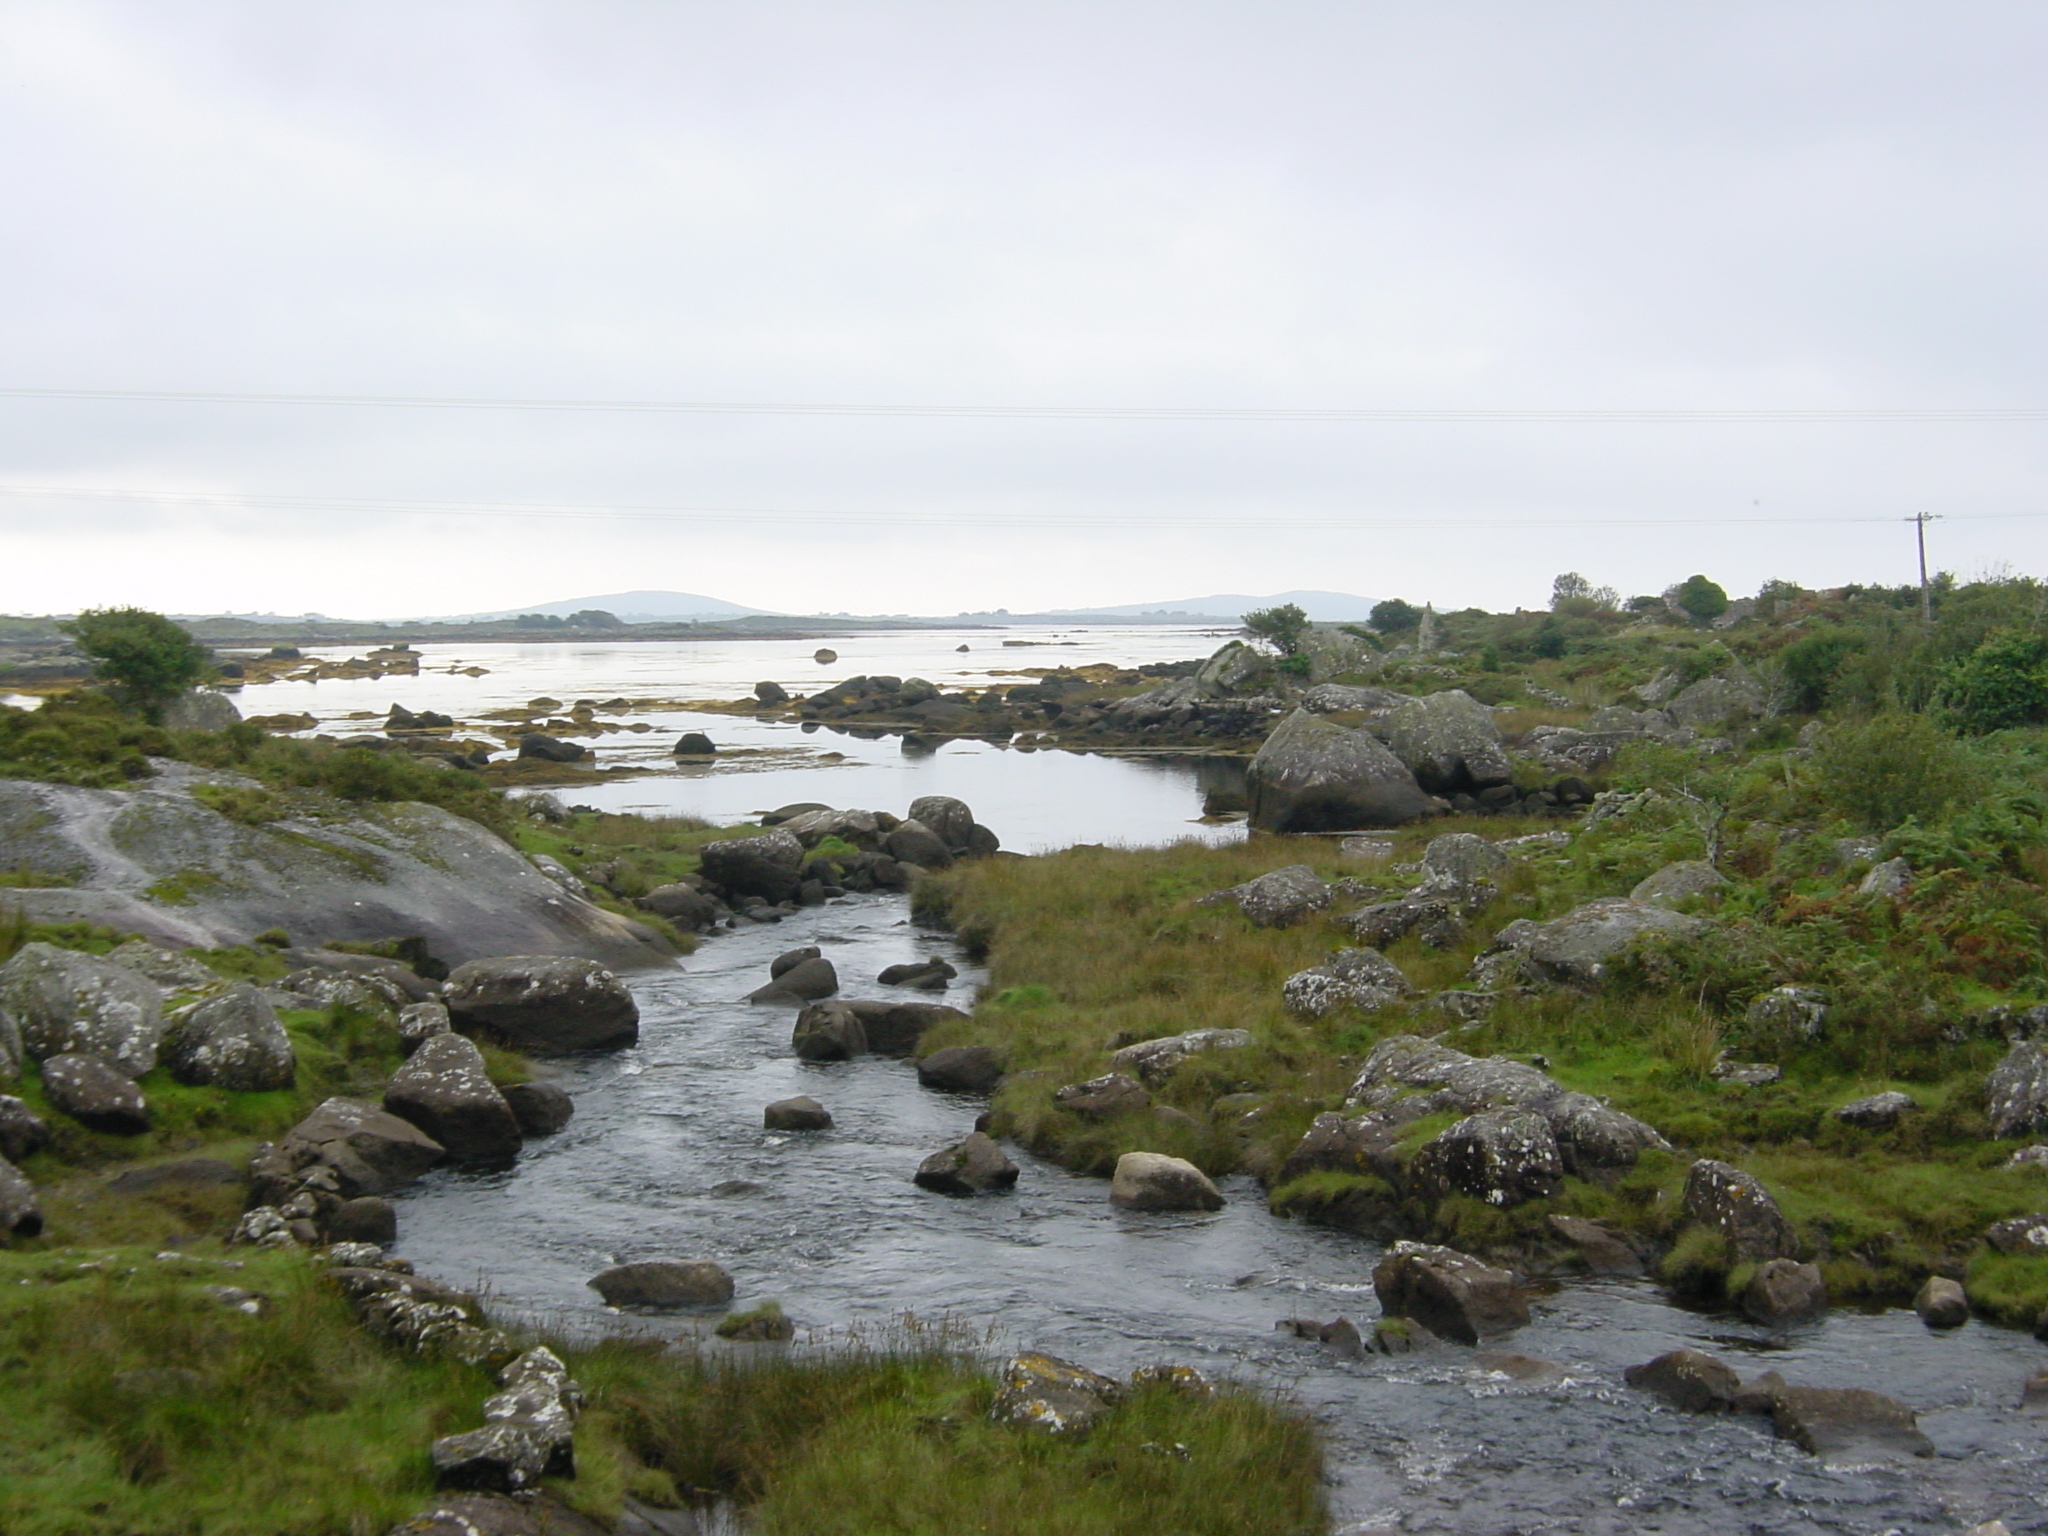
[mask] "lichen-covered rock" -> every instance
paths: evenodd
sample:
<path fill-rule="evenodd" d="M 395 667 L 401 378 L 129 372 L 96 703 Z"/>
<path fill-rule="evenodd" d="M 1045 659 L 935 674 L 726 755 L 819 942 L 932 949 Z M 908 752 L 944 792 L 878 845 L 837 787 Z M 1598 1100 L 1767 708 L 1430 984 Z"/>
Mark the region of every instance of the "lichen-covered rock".
<path fill-rule="evenodd" d="M 43 1063 L 43 1088 L 52 1106 L 90 1129 L 116 1135 L 140 1135 L 149 1129 L 152 1121 L 144 1095 L 136 1083 L 94 1055 L 70 1054 L 47 1057 Z"/>
<path fill-rule="evenodd" d="M 429 1038 L 452 1029 L 452 1021 L 446 1006 L 438 1002 L 429 1001 L 407 1004 L 398 1014 L 397 1025 L 401 1049 L 408 1057 Z"/>
<path fill-rule="evenodd" d="M 450 974 L 443 994 L 452 1019 L 462 1028 L 486 1032 L 521 1050 L 547 1053 L 620 1048 L 638 1040 L 638 1008 L 630 992 L 615 974 L 592 961 L 573 956 L 497 956 L 465 963 Z"/>
<path fill-rule="evenodd" d="M 656 1261 L 633 1262 L 607 1269 L 587 1282 L 609 1306 L 659 1308 L 716 1306 L 731 1302 L 735 1289 L 731 1276 L 718 1264 L 708 1261 Z"/>
<path fill-rule="evenodd" d="M 1430 874 L 1464 885 L 1469 885 L 1496 877 L 1507 869 L 1511 862 L 1509 855 L 1493 843 L 1474 834 L 1452 833 L 1434 838 L 1425 848 L 1421 862 Z"/>
<path fill-rule="evenodd" d="M 1634 902 L 1661 907 L 1673 907 L 1691 899 L 1718 896 L 1731 882 L 1710 864 L 1700 861 L 1687 860 L 1667 864 L 1642 880 L 1630 891 L 1629 899 Z"/>
<path fill-rule="evenodd" d="M 1875 865 L 1863 878 L 1858 887 L 1858 895 L 1896 902 L 1904 899 L 1911 886 L 1911 867 L 1904 858 L 1895 858 Z"/>
<path fill-rule="evenodd" d="M 140 1077 L 156 1065 L 163 1027 L 161 989 L 133 971 L 89 955 L 39 942 L 25 944 L 0 970 L 0 1008 L 18 1025 L 21 1049 L 38 1062 L 60 1055 L 92 1055 L 128 1077 Z M 8 1073 L 18 1072 L 18 1059 Z"/>
<path fill-rule="evenodd" d="M 1152 1095 L 1137 1079 L 1124 1072 L 1113 1072 L 1084 1082 L 1062 1086 L 1053 1096 L 1055 1107 L 1089 1120 L 1100 1121 L 1119 1114 L 1142 1109 L 1150 1105 Z"/>
<path fill-rule="evenodd" d="M 1054 1356 L 1038 1352 L 1025 1352 L 1007 1359 L 998 1374 L 1000 1386 L 989 1415 L 997 1422 L 1057 1435 L 1082 1434 L 1121 1401 L 1124 1391 L 1119 1383 Z"/>
<path fill-rule="evenodd" d="M 1547 982 L 1582 987 L 1597 987 L 1606 977 L 1609 966 L 1636 943 L 1652 933 L 1688 939 L 1707 930 L 1707 921 L 1631 900 L 1603 899 L 1585 904 L 1551 921 L 1533 924 L 1519 934 L 1515 946 L 1524 956 L 1524 968 Z"/>
<path fill-rule="evenodd" d="M 1825 1028 L 1828 1001 L 1826 994 L 1815 988 L 1795 985 L 1785 985 L 1771 989 L 1755 998 L 1746 1010 L 1745 1022 L 1754 1028 L 1770 1032 L 1790 1042 L 1819 1038 Z"/>
<path fill-rule="evenodd" d="M 1363 947 L 1338 950 L 1322 963 L 1289 977 L 1282 987 L 1283 1002 L 1290 1012 L 1310 1017 L 1323 1017 L 1343 1006 L 1369 1012 L 1399 1001 L 1413 990 L 1402 971 L 1376 949 Z"/>
<path fill-rule="evenodd" d="M 1201 1170 L 1183 1159 L 1155 1153 L 1129 1152 L 1119 1158 L 1111 1181 L 1110 1202 L 1122 1208 L 1140 1211 L 1212 1211 L 1221 1208 L 1225 1202 L 1219 1191 Z"/>
<path fill-rule="evenodd" d="M 1763 688 L 1749 677 L 1735 675 L 1701 679 L 1676 694 L 1664 707 L 1664 712 L 1674 724 L 1698 731 L 1732 722 L 1739 723 L 1762 715 L 1767 707 Z"/>
<path fill-rule="evenodd" d="M 336 1097 L 325 1100 L 277 1143 L 260 1150 L 251 1167 L 252 1196 L 261 1205 L 286 1198 L 312 1169 L 324 1169 L 332 1178 L 334 1193 L 345 1199 L 363 1195 L 383 1195 L 405 1185 L 444 1159 L 446 1149 L 411 1123 L 365 1101 Z"/>
<path fill-rule="evenodd" d="M 240 1092 L 266 1092 L 291 1087 L 296 1075 L 295 1050 L 272 1005 L 257 987 L 241 981 L 225 991 L 176 1013 L 163 1039 L 161 1053 L 165 1066 L 180 1083 L 209 1085 Z"/>
<path fill-rule="evenodd" d="M 1425 1144 L 1417 1153 L 1409 1171 L 1417 1186 L 1437 1197 L 1456 1192 L 1472 1196 L 1504 1209 L 1555 1194 L 1563 1187 L 1564 1166 L 1548 1120 L 1531 1110 L 1490 1110 L 1464 1118 Z"/>
<path fill-rule="evenodd" d="M 0 1095 L 0 1156 L 16 1163 L 51 1144 L 52 1135 L 48 1126 L 21 1098 L 9 1095 Z"/>
<path fill-rule="evenodd" d="M 0 1157 L 0 1232 L 10 1237 L 27 1238 L 39 1235 L 43 1227 L 43 1219 L 34 1187 L 8 1158 Z"/>
<path fill-rule="evenodd" d="M 1694 1350 L 1682 1349 L 1667 1352 L 1643 1364 L 1626 1369 L 1623 1376 L 1628 1385 L 1650 1392 L 1675 1408 L 1698 1413 L 1733 1411 L 1741 1381 L 1735 1371 L 1715 1358 Z"/>
<path fill-rule="evenodd" d="M 1401 761 L 1368 732 L 1350 730 L 1303 710 L 1295 710 L 1271 733 L 1246 770 L 1252 826 L 1285 833 L 1400 826 L 1435 811 L 1436 806 Z"/>
<path fill-rule="evenodd" d="M 107 963 L 122 966 L 149 980 L 167 994 L 200 994 L 219 989 L 225 979 L 191 955 L 136 939 L 121 944 L 102 957 Z"/>
<path fill-rule="evenodd" d="M 436 1439 L 431 1451 L 438 1482 L 447 1487 L 513 1492 L 535 1486 L 544 1475 L 574 1476 L 573 1430 L 581 1392 L 558 1357 L 544 1347 L 522 1353 L 500 1372 L 501 1391 L 484 1401 L 482 1430 Z"/>
<path fill-rule="evenodd" d="M 1132 1074 L 1155 1086 L 1165 1081 L 1182 1062 L 1195 1055 L 1217 1051 L 1242 1049 L 1252 1044 L 1252 1035 L 1244 1029 L 1202 1029 L 1140 1042 L 1114 1052 L 1109 1060 L 1114 1071 Z"/>
<path fill-rule="evenodd" d="M 759 836 L 718 841 L 704 845 L 700 850 L 700 873 L 736 897 L 752 896 L 776 904 L 797 895 L 804 849 L 797 837 L 785 828 L 777 828 Z"/>
<path fill-rule="evenodd" d="M 1430 794 L 1472 793 L 1512 781 L 1512 770 L 1491 711 L 1463 691 L 1453 689 L 1406 701 L 1392 709 L 1385 719 L 1386 738 L 1395 757 L 1410 770 L 1421 789 Z"/>
<path fill-rule="evenodd" d="M 1754 1320 L 1772 1328 L 1823 1316 L 1829 1304 L 1826 1287 L 1818 1265 L 1778 1257 L 1759 1265 L 1741 1296 L 1742 1309 Z"/>
<path fill-rule="evenodd" d="M 1396 1243 L 1375 1268 L 1372 1282 L 1385 1315 L 1413 1318 L 1436 1335 L 1469 1345 L 1526 1324 L 1529 1314 L 1526 1296 L 1516 1276 L 1454 1249 L 1406 1241 Z"/>
<path fill-rule="evenodd" d="M 1688 1173 L 1683 1198 L 1684 1213 L 1694 1222 L 1717 1229 L 1726 1239 L 1737 1262 L 1756 1262 L 1796 1256 L 1796 1234 L 1769 1192 L 1755 1177 L 1723 1162 L 1704 1158 L 1695 1162 Z"/>
<path fill-rule="evenodd" d="M 2048 1132 L 2048 1051 L 2035 1041 L 2017 1041 L 1990 1074 L 1986 1086 L 1986 1100 L 1993 1136 L 2002 1138 Z"/>
<path fill-rule="evenodd" d="M 1267 872 L 1250 881 L 1206 895 L 1196 904 L 1206 906 L 1235 904 L 1256 927 L 1288 927 L 1328 908 L 1335 897 L 1331 887 L 1305 865 L 1293 865 Z"/>
<path fill-rule="evenodd" d="M 2038 1212 L 1999 1221 L 1985 1230 L 1985 1241 L 1998 1252 L 2009 1255 L 2048 1255 L 2048 1214 Z"/>
<path fill-rule="evenodd" d="M 951 1146 L 943 1148 L 927 1157 L 913 1176 L 913 1182 L 921 1188 L 956 1197 L 966 1197 L 988 1191 L 1007 1190 L 1015 1186 L 1020 1172 L 995 1141 L 978 1130 Z"/>
<path fill-rule="evenodd" d="M 483 1055 L 473 1041 L 450 1032 L 436 1035 L 421 1044 L 393 1076 L 383 1097 L 384 1108 L 419 1127 L 458 1161 L 507 1162 L 517 1155 L 523 1137 L 511 1105 L 490 1081 Z"/>

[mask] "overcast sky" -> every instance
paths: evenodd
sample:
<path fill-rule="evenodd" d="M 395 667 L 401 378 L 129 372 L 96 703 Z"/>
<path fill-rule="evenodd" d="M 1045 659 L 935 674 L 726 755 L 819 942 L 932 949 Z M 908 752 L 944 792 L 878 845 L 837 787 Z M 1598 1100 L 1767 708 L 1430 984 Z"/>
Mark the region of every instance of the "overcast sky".
<path fill-rule="evenodd" d="M 1690 411 L 2047 408 L 2048 10 L 2038 4 L 1246 3 L 863 3 L 199 3 L 0 0 L 0 388 L 972 407 Z M 0 398 L 0 612 L 53 612 L 91 604 L 393 616 L 480 610 L 631 588 L 683 589 L 777 610 L 951 613 L 1311 587 L 1496 608 L 1541 605 L 1561 569 L 1638 593 L 1704 570 L 1739 595 L 1776 576 L 1812 585 L 1913 579 L 1910 512 L 1934 511 L 1933 559 L 1963 574 L 2044 568 L 2048 422 L 1277 421 L 536 411 Z"/>

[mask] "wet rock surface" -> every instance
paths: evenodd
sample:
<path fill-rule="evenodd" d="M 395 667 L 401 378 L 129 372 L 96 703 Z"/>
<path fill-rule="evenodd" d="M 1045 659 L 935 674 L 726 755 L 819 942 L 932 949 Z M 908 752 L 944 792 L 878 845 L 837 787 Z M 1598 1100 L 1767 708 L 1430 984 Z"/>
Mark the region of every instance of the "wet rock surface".
<path fill-rule="evenodd" d="M 453 1022 L 465 1029 L 489 1033 L 520 1049 L 539 1054 L 618 1048 L 638 1039 L 638 1007 L 631 993 L 615 974 L 592 961 L 568 956 L 501 956 L 460 965 L 449 975 L 444 998 Z"/>

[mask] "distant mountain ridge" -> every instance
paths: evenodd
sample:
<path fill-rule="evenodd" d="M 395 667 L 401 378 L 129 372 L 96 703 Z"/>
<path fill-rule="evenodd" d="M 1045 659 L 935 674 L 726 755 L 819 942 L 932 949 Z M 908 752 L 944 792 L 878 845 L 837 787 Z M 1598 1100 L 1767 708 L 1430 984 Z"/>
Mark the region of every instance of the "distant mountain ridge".
<path fill-rule="evenodd" d="M 1376 600 L 1351 594 L 1312 590 L 1293 590 L 1265 596 L 1222 594 L 1160 602 L 1046 611 L 1059 616 L 1118 617 L 1148 617 L 1183 614 L 1190 618 L 1218 618 L 1236 620 L 1247 612 L 1291 603 L 1302 608 L 1312 622 L 1366 622 Z"/>
<path fill-rule="evenodd" d="M 459 621 L 509 619 L 532 613 L 563 617 L 589 609 L 605 610 L 625 622 L 674 621 L 705 618 L 732 618 L 769 614 L 774 611 L 736 604 L 714 597 L 673 591 L 637 590 L 526 605 L 514 608 L 446 617 Z"/>

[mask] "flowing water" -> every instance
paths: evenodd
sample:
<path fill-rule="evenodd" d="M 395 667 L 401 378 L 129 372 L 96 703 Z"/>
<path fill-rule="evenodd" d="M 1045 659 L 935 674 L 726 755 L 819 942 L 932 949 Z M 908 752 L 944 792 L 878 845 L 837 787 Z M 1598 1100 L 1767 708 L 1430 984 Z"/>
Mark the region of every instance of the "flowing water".
<path fill-rule="evenodd" d="M 435 1173 L 401 1200 L 401 1250 L 430 1274 L 487 1287 L 501 1308 L 561 1325 L 618 1326 L 584 1282 L 613 1263 L 652 1257 L 715 1258 L 735 1275 L 741 1306 L 772 1298 L 819 1336 L 886 1326 L 906 1313 L 953 1319 L 1007 1347 L 1038 1346 L 1106 1371 L 1176 1361 L 1282 1389 L 1316 1415 L 1329 1440 L 1330 1500 L 1336 1523 L 1471 1536 L 1517 1533 L 1955 1533 L 1997 1517 L 2015 1533 L 2048 1532 L 2048 1419 L 2017 1412 L 2020 1388 L 2048 1353 L 2027 1335 L 1977 1324 L 1936 1335 L 1906 1311 L 1832 1313 L 1820 1325 L 1778 1338 L 1741 1320 L 1673 1309 L 1648 1282 L 1577 1282 L 1537 1301 L 1534 1321 L 1498 1346 L 1550 1364 L 1528 1379 L 1461 1349 L 1353 1361 L 1273 1328 L 1279 1318 L 1348 1316 L 1370 1333 L 1374 1243 L 1270 1216 L 1251 1180 L 1222 1180 L 1228 1204 L 1215 1215 L 1139 1215 L 1111 1209 L 1104 1186 L 1011 1149 L 1023 1172 L 1015 1192 L 960 1201 L 916 1190 L 909 1177 L 923 1156 L 969 1130 L 981 1102 L 922 1090 L 906 1062 L 799 1063 L 788 1048 L 792 1011 L 741 1002 L 781 951 L 814 942 L 836 963 L 846 996 L 886 995 L 871 979 L 887 965 L 939 953 L 962 970 L 945 999 L 969 1007 L 981 977 L 945 937 L 914 928 L 902 897 L 858 896 L 709 940 L 677 970 L 633 977 L 643 1016 L 641 1043 L 628 1051 L 552 1064 L 578 1105 L 565 1132 L 531 1143 L 511 1171 Z M 1201 788 L 1194 766 L 979 749 L 908 761 L 889 743 L 856 743 L 871 777 L 819 766 L 725 767 L 604 786 L 608 804 L 709 811 L 802 799 L 899 810 L 916 793 L 959 793 L 1012 844 L 1038 848 L 1082 840 L 1156 842 L 1197 830 Z M 1828 1466 L 1773 1438 L 1763 1420 L 1682 1416 L 1621 1385 L 1622 1369 L 1673 1347 L 1695 1347 L 1808 1386 L 1871 1386 L 1912 1403 L 1939 1455 L 1906 1465 Z M 630 669 L 682 664 L 616 645 L 572 661 L 556 650 L 474 680 L 437 676 L 318 686 L 318 693 L 474 714 L 493 696 L 608 697 L 645 691 Z M 802 1092 L 821 1100 L 836 1120 L 829 1132 L 791 1136 L 762 1130 L 763 1105 Z M 771 670 L 747 649 L 720 661 L 730 686 L 661 684 L 683 697 L 734 695 Z M 284 708 L 274 686 L 244 695 L 245 710 Z M 633 1325 L 681 1332 L 702 1324 L 637 1318 Z M 917 671 L 899 656 L 852 670 Z M 771 738 L 792 728 L 736 722 Z"/>

